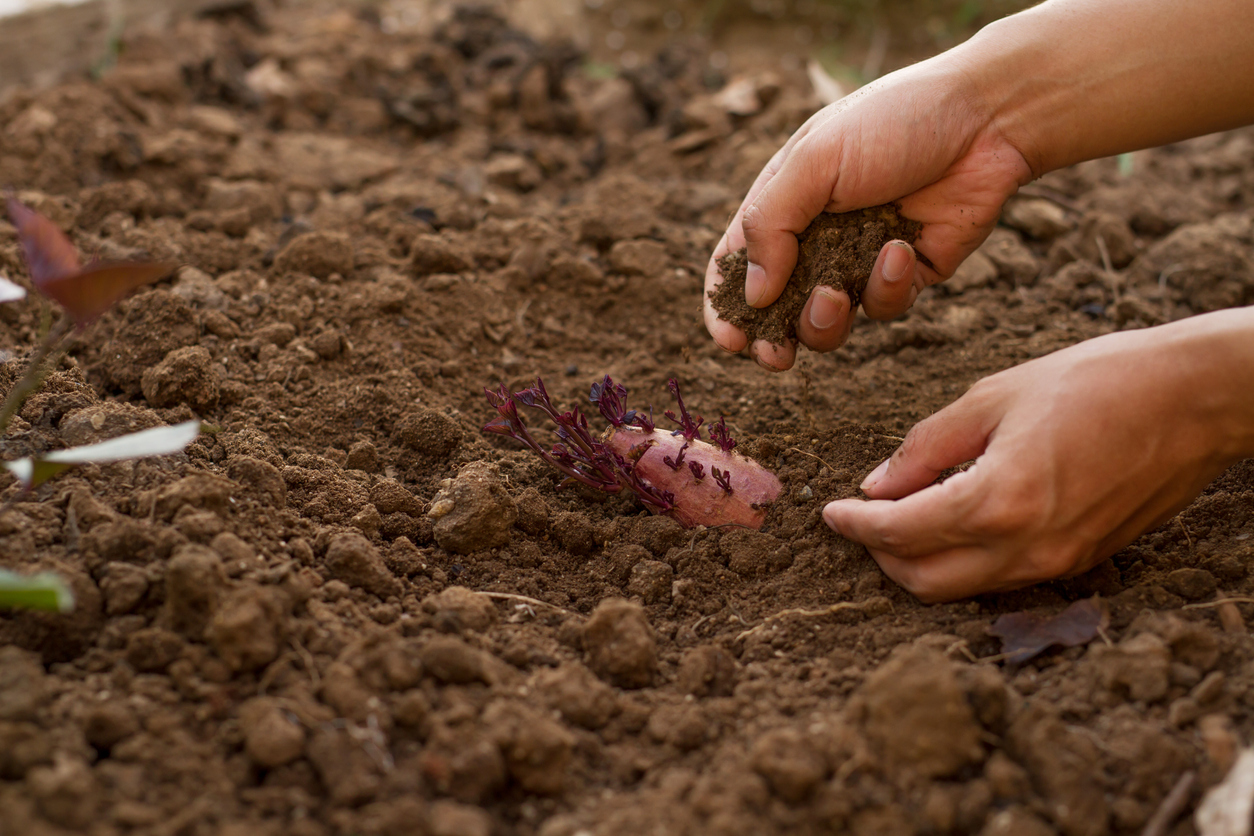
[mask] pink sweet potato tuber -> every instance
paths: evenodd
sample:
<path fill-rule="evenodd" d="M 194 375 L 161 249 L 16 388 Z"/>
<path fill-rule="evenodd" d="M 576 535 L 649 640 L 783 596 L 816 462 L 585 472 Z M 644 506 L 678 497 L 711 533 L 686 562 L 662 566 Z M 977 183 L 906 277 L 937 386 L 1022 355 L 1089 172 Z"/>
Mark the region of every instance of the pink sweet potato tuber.
<path fill-rule="evenodd" d="M 630 490 L 653 512 L 670 515 L 685 526 L 733 524 L 758 529 L 764 521 L 768 506 L 781 493 L 781 483 L 768 469 L 733 451 L 735 445 L 722 418 L 709 429 L 710 442 L 701 439 L 702 418 L 687 412 L 675 380 L 668 384 L 678 403 L 679 415 L 667 410 L 665 416 L 680 426 L 672 432 L 657 429 L 650 416 L 624 407 L 626 389 L 607 376 L 591 387 L 590 398 L 611 427 L 598 438 L 589 433 L 586 417 L 577 409 L 563 413 L 554 408 L 541 380 L 533 387 L 512 394 L 504 387 L 484 391 L 500 416 L 483 430 L 518 439 L 569 478 L 611 493 Z M 535 408 L 553 420 L 560 443 L 547 450 L 532 435 L 519 416 L 518 405 Z"/>

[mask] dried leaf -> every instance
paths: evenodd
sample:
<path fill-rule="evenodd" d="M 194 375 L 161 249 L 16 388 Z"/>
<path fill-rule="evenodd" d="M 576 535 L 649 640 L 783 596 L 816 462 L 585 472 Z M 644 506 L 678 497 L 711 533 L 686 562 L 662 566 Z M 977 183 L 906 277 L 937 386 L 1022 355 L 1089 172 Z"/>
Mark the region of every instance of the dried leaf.
<path fill-rule="evenodd" d="M 23 299 L 26 295 L 25 289 L 15 283 L 0 275 L 0 303 Z"/>
<path fill-rule="evenodd" d="M 69 314 L 79 329 L 84 328 L 133 290 L 162 278 L 176 269 L 177 264 L 166 262 L 93 262 L 83 267 L 71 241 L 52 221 L 10 197 L 7 204 L 10 217 L 17 230 L 32 282 L 38 292 L 61 305 Z"/>
<path fill-rule="evenodd" d="M 1222 782 L 1207 792 L 1195 813 L 1194 819 L 1199 836 L 1250 836 L 1252 815 L 1254 817 L 1254 750 L 1244 749 Z"/>
<path fill-rule="evenodd" d="M 1107 623 L 1108 615 L 1105 605 L 1097 595 L 1092 598 L 1076 601 L 1061 612 L 1050 616 L 1027 612 L 1010 613 L 1000 616 L 989 628 L 990 634 L 1001 638 L 1003 653 L 1009 662 L 1018 664 L 1027 661 L 1053 645 L 1072 646 L 1084 644 L 1097 636 Z"/>
<path fill-rule="evenodd" d="M 180 451 L 200 434 L 200 421 L 193 420 L 170 426 L 159 427 L 111 439 L 95 444 L 53 451 L 4 463 L 4 465 L 28 490 L 38 486 L 57 474 L 77 464 L 88 463 L 99 463 L 172 454 Z"/>

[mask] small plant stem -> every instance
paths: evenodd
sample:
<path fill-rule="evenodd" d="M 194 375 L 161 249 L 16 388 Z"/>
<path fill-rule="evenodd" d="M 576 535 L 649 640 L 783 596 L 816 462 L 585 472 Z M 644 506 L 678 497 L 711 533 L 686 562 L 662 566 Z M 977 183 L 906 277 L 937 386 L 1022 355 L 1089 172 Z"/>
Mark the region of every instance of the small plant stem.
<path fill-rule="evenodd" d="M 69 331 L 71 324 L 69 317 L 63 317 L 45 333 L 30 359 L 23 377 L 14 385 L 0 406 L 0 438 L 6 432 L 9 424 L 26 400 L 43 382 L 63 355 L 67 347 L 64 343 L 64 339 Z"/>

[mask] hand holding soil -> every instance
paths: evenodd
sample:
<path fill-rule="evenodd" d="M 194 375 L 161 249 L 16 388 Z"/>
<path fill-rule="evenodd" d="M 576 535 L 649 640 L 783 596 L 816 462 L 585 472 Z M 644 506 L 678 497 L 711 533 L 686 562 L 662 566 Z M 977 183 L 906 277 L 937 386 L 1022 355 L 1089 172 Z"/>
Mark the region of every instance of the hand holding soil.
<path fill-rule="evenodd" d="M 800 128 L 760 173 L 712 256 L 706 271 L 705 323 L 715 341 L 728 352 L 748 348 L 760 365 L 777 372 L 793 366 L 797 341 L 816 351 L 831 351 L 846 342 L 857 301 L 872 319 L 890 319 L 906 312 L 923 288 L 944 280 L 980 245 L 995 225 L 1004 201 L 1032 177 L 1028 164 L 989 122 L 976 118 L 970 104 L 974 93 L 951 83 L 952 71 L 941 57 L 890 75 L 817 112 Z M 766 335 L 751 342 L 743 329 L 721 317 L 709 297 L 724 281 L 717 264 L 726 255 L 746 249 L 745 303 L 757 309 L 779 300 L 798 260 L 798 237 L 821 212 L 840 213 L 885 204 L 895 200 L 902 216 L 917 223 L 881 248 L 859 300 L 832 283 L 815 286 L 796 321 L 794 335 Z"/>

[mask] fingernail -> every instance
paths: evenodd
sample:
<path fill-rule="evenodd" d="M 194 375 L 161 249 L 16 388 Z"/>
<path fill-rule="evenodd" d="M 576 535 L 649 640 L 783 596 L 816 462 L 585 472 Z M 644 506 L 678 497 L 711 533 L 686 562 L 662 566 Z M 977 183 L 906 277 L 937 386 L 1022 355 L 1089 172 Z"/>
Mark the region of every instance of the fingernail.
<path fill-rule="evenodd" d="M 883 274 L 885 279 L 890 282 L 899 281 L 905 274 L 911 261 L 912 251 L 909 245 L 901 241 L 894 241 L 889 244 L 888 251 L 885 255 L 883 266 Z"/>
<path fill-rule="evenodd" d="M 765 294 L 767 282 L 765 270 L 759 265 L 749 262 L 746 271 L 745 294 L 747 304 L 755 307 Z"/>
<path fill-rule="evenodd" d="M 860 486 L 860 489 L 865 492 L 874 487 L 884 476 L 888 468 L 889 460 L 885 460 L 872 471 L 863 481 Z"/>
<path fill-rule="evenodd" d="M 833 326 L 845 312 L 847 303 L 843 303 L 837 296 L 825 290 L 820 289 L 815 293 L 810 305 L 809 322 L 817 330 L 825 330 Z"/>

